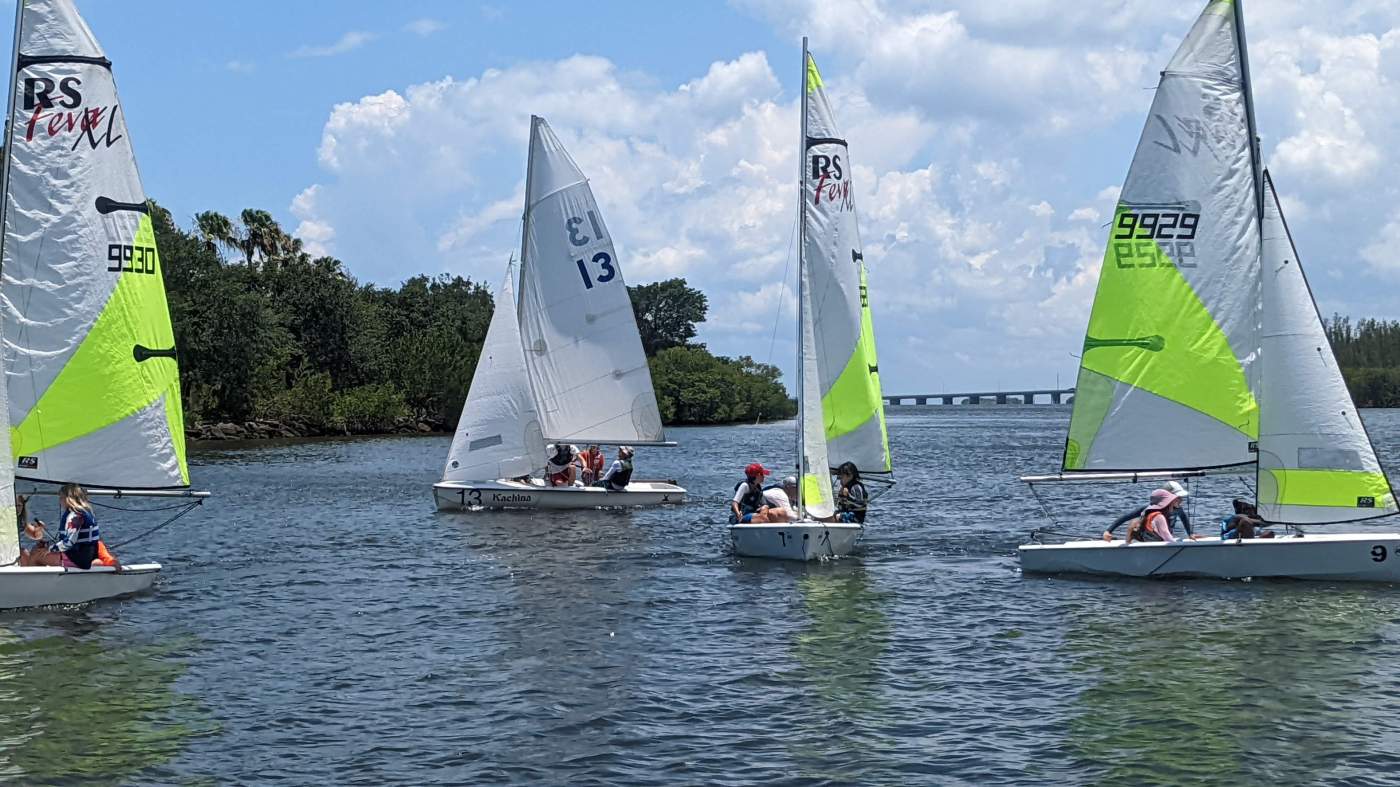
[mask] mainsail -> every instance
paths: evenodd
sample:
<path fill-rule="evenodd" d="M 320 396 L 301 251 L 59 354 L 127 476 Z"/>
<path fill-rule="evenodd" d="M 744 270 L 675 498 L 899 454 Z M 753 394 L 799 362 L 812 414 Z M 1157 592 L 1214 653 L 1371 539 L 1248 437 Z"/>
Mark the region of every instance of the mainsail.
<path fill-rule="evenodd" d="M 443 481 L 457 482 L 518 477 L 537 472 L 545 466 L 545 445 L 535 404 L 526 372 L 510 270 L 508 270 L 496 295 L 493 316 L 480 354 L 443 475 Z"/>
<path fill-rule="evenodd" d="M 3 278 L 0 285 L 10 445 L 22 478 L 134 490 L 188 486 L 178 367 L 155 235 L 107 57 L 70 0 L 24 0 L 19 11 L 15 78 L 12 84 L 4 215 Z M 9 492 L 0 487 L 0 498 L 10 500 Z"/>
<path fill-rule="evenodd" d="M 803 183 L 803 261 L 808 290 L 807 307 L 811 313 L 823 427 L 828 449 L 828 460 L 833 467 L 849 460 L 863 473 L 887 473 L 892 471 L 863 257 L 855 208 L 854 171 L 846 142 L 840 135 L 817 66 L 804 47 L 805 119 Z"/>
<path fill-rule="evenodd" d="M 1150 113 L 1119 198 L 1085 340 L 1063 466 L 1066 471 L 1183 470 L 1253 463 L 1259 424 L 1253 377 L 1258 345 L 1259 261 L 1258 176 L 1251 137 L 1245 66 L 1235 8 L 1230 0 L 1210 1 L 1162 74 Z"/>
<path fill-rule="evenodd" d="M 526 365 L 537 401 L 544 437 L 551 441 L 578 443 L 661 443 L 665 440 L 650 374 L 618 257 L 588 182 L 542 117 L 532 117 L 521 272 L 520 322 Z"/>
<path fill-rule="evenodd" d="M 1270 178 L 1265 174 L 1263 227 L 1262 348 L 1258 488 L 1259 512 L 1267 521 L 1299 524 L 1354 521 L 1397 513 L 1396 501 L 1344 381 L 1327 338 Z"/>

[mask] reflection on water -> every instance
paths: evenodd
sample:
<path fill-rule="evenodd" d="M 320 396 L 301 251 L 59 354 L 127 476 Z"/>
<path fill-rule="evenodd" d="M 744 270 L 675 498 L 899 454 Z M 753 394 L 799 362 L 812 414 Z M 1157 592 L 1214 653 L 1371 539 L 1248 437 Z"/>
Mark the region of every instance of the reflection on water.
<path fill-rule="evenodd" d="M 1398 606 L 1392 598 L 1365 587 L 1298 593 L 1297 583 L 1261 583 L 1219 588 L 1214 598 L 1193 602 L 1183 597 L 1184 585 L 1151 583 L 1145 589 L 1128 582 L 1129 594 L 1120 594 L 1069 627 L 1064 644 L 1072 668 L 1091 681 L 1078 698 L 1067 733 L 1073 751 L 1103 784 L 1264 783 L 1316 784 L 1335 765 L 1331 754 L 1354 747 L 1353 732 L 1371 714 L 1366 687 L 1391 668 L 1363 656 L 1395 618 Z M 1294 594 L 1271 598 L 1269 587 Z"/>
<path fill-rule="evenodd" d="M 96 780 L 110 783 L 146 774 L 176 756 L 193 737 L 218 731 L 199 701 L 173 688 L 186 668 L 177 654 L 194 643 L 175 639 L 154 646 L 121 646 L 106 642 L 78 612 L 55 619 L 60 631 L 27 641 L 6 630 L 0 630 L 0 715 L 6 732 L 0 738 L 0 778 L 23 783 Z"/>
<path fill-rule="evenodd" d="M 788 741 L 803 775 L 814 779 L 847 782 L 858 779 L 867 772 L 869 756 L 882 747 L 881 736 L 870 727 L 884 718 L 885 709 L 881 694 L 884 679 L 878 665 L 887 648 L 890 629 L 884 610 L 888 602 L 886 594 L 873 590 L 864 567 L 856 560 L 847 559 L 798 567 L 797 589 L 801 593 L 807 624 L 793 636 L 792 653 L 796 664 L 783 674 L 806 709 Z"/>
<path fill-rule="evenodd" d="M 1396 588 L 1278 582 L 1127 581 L 1021 577 L 1014 548 L 1043 515 L 1014 474 L 1058 466 L 1069 408 L 967 407 L 890 418 L 901 482 L 881 500 L 858 556 L 825 564 L 801 565 L 733 558 L 718 501 L 633 511 L 438 515 L 430 499 L 450 438 L 332 440 L 195 450 L 193 476 L 217 494 L 199 513 L 123 552 L 167 564 L 155 592 L 72 610 L 0 616 L 0 781 L 179 783 L 630 785 L 715 784 L 1121 784 L 1156 783 L 1384 784 L 1400 772 L 1400 607 Z M 647 475 L 679 478 L 699 498 L 727 498 L 744 463 L 790 461 L 792 424 L 675 430 L 681 450 L 641 449 Z M 1048 505 L 1063 524 L 1091 536 L 1150 490 L 1122 486 L 1056 489 Z M 1235 480 L 1202 479 L 1191 487 L 1203 523 L 1240 491 Z M 1383 459 L 1400 455 L 1400 412 L 1363 414 Z M 48 689 L 75 672 L 93 676 L 62 702 Z M 117 538 L 141 530 L 104 516 Z"/>

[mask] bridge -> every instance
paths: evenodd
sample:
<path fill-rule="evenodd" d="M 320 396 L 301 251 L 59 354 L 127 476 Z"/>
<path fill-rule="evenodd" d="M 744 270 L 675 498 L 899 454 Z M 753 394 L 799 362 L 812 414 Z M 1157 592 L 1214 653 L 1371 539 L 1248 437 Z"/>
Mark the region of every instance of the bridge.
<path fill-rule="evenodd" d="M 935 402 L 942 405 L 965 404 L 980 404 L 984 401 L 993 401 L 997 404 L 1007 404 L 1014 398 L 1025 404 L 1035 404 L 1037 397 L 1048 397 L 1050 403 L 1057 404 L 1072 402 L 1075 389 L 1071 387 L 1062 389 L 1017 389 L 1009 391 L 891 395 L 883 396 L 887 406 L 911 404 L 917 406 L 925 406 Z"/>

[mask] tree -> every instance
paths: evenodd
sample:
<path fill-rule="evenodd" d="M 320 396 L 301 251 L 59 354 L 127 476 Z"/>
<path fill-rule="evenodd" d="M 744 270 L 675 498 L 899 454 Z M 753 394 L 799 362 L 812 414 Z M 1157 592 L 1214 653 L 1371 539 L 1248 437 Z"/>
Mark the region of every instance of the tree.
<path fill-rule="evenodd" d="M 650 357 L 665 349 L 687 346 L 696 335 L 696 325 L 705 320 L 708 306 L 704 292 L 688 287 L 684 278 L 675 278 L 664 281 L 633 287 L 628 287 L 645 354 Z"/>
<path fill-rule="evenodd" d="M 244 243 L 229 217 L 215 211 L 205 211 L 195 215 L 197 232 L 210 252 L 217 252 L 220 247 L 229 251 L 242 251 Z"/>

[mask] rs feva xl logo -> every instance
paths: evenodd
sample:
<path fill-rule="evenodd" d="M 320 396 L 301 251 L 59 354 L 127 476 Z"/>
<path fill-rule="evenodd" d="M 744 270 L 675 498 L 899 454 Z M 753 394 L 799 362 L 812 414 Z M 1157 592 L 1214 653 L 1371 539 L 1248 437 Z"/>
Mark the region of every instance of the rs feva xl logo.
<path fill-rule="evenodd" d="M 849 210 L 854 208 L 849 179 L 844 178 L 844 172 L 840 155 L 812 154 L 810 158 L 811 170 L 810 174 L 814 187 L 813 205 L 821 205 L 824 199 L 828 204 L 835 204 L 840 209 Z"/>
<path fill-rule="evenodd" d="M 23 81 L 22 111 L 21 120 L 26 124 L 24 141 L 31 142 L 37 136 L 44 138 L 56 138 L 71 135 L 75 138 L 70 149 L 75 150 L 85 140 L 93 150 L 99 147 L 110 147 L 123 137 L 113 132 L 118 109 L 117 105 L 83 108 L 82 83 L 78 77 L 67 77 L 57 80 L 45 77 L 29 77 Z"/>

